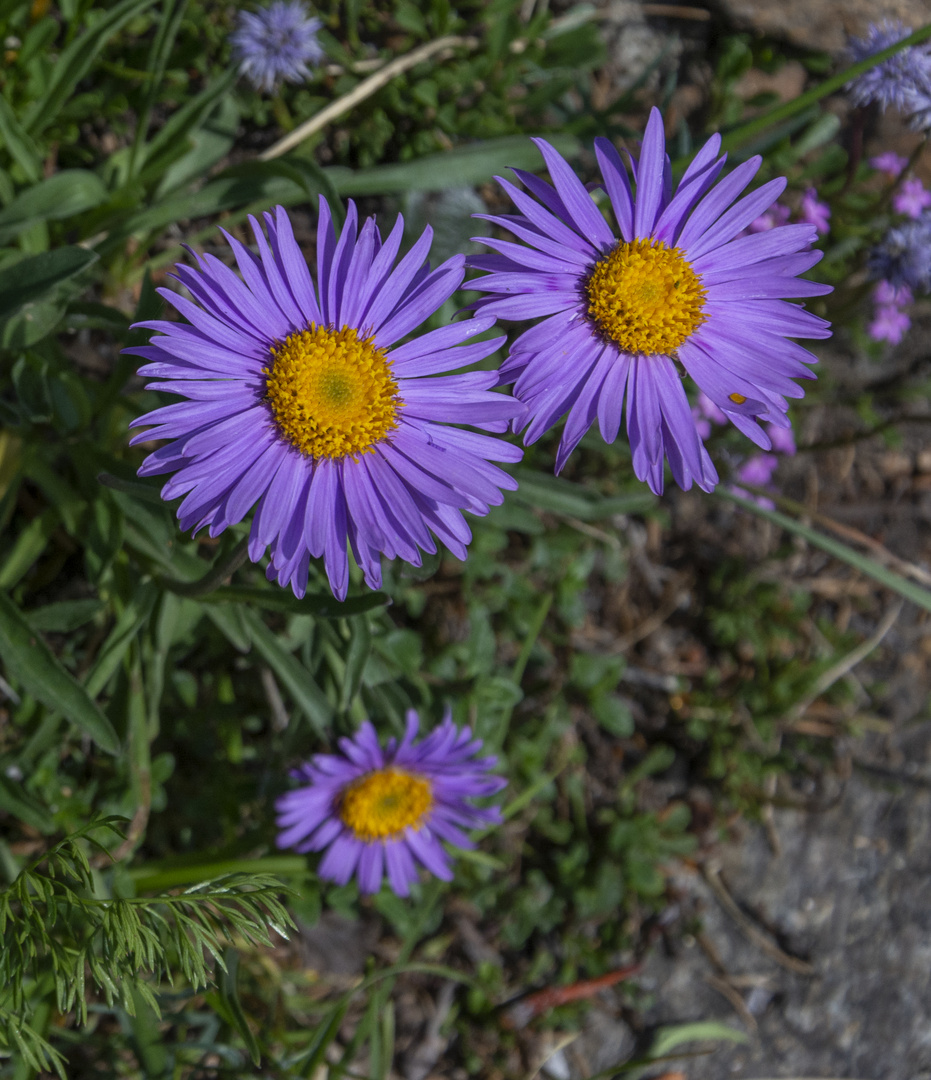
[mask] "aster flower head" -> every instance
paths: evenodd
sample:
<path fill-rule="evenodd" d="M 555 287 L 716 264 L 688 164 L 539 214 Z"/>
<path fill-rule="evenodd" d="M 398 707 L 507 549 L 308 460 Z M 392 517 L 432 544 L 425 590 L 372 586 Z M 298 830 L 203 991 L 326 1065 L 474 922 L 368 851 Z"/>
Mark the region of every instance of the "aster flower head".
<path fill-rule="evenodd" d="M 311 75 L 310 68 L 321 64 L 325 54 L 316 38 L 323 21 L 309 15 L 302 0 L 273 0 L 268 6 L 254 13 L 242 10 L 237 14 L 237 27 L 231 36 L 234 55 L 238 61 L 240 73 L 248 78 L 257 89 L 270 93 L 282 82 L 301 83 Z"/>
<path fill-rule="evenodd" d="M 717 134 L 698 152 L 674 192 L 660 113 L 652 110 L 638 162 L 631 162 L 635 185 L 632 190 L 623 161 L 607 139 L 596 139 L 595 152 L 617 226 L 610 226 L 571 167 L 542 139 L 535 140 L 548 166 L 552 185 L 524 171 L 514 170 L 530 195 L 498 177 L 521 214 L 488 219 L 509 230 L 524 243 L 481 238 L 499 253 L 473 258 L 469 264 L 489 272 L 470 286 L 489 294 L 474 305 L 483 312 L 515 319 L 542 319 L 516 340 L 501 371 L 501 382 L 514 381 L 514 395 L 528 406 L 525 442 L 533 442 L 568 412 L 556 463 L 557 472 L 596 418 L 605 441 L 616 439 L 625 409 L 635 474 L 658 493 L 662 491 L 664 455 L 679 486 L 712 490 L 719 478 L 696 429 L 680 374 L 681 367 L 732 423 L 765 450 L 771 444 L 759 420 L 788 426 L 786 397 L 803 396 L 793 379 L 812 377 L 807 365 L 816 359 L 788 337 L 829 337 L 829 324 L 782 298 L 825 294 L 830 287 L 796 277 L 822 258 L 808 247 L 818 238 L 811 224 L 784 225 L 753 235 L 740 234 L 774 202 L 786 184 L 776 179 L 738 199 L 760 165 L 759 157 L 742 164 L 716 185 L 724 165 Z"/>
<path fill-rule="evenodd" d="M 851 81 L 847 86 L 854 104 L 862 106 L 875 102 L 884 109 L 891 107 L 912 118 L 917 127 L 926 126 L 931 105 L 931 46 L 926 42 L 919 45 L 906 47 Z M 913 31 L 899 20 L 887 19 L 881 23 L 869 25 L 865 38 L 852 40 L 848 49 L 851 62 L 855 63 L 866 59 L 908 37 Z"/>
<path fill-rule="evenodd" d="M 333 593 L 342 600 L 348 589 L 347 541 L 369 587 L 381 587 L 380 554 L 421 565 L 421 551 L 436 552 L 435 536 L 462 560 L 472 535 L 460 511 L 483 515 L 517 484 L 490 461 L 518 461 L 522 452 L 502 440 L 449 425 L 464 424 L 500 433 L 523 408 L 511 398 L 494 392 L 495 372 L 448 373 L 486 357 L 503 340 L 474 341 L 495 322 L 485 315 L 410 337 L 458 288 L 464 275 L 464 256 L 454 256 L 432 271 L 425 260 L 432 240 L 429 228 L 395 266 L 404 228 L 401 216 L 384 242 L 372 217 L 358 229 L 356 207 L 350 202 L 341 235 L 334 227 L 326 201 L 321 199 L 317 238 L 317 279 L 315 285 L 283 208 L 264 215 L 268 238 L 256 220 L 250 219 L 260 256 L 227 234 L 242 278 L 213 255 L 195 256 L 197 269 L 179 264 L 175 275 L 194 299 L 158 290 L 189 322 L 154 321 L 138 324 L 158 332 L 149 345 L 127 350 L 147 359 L 140 373 L 156 380 L 149 387 L 189 399 L 145 414 L 131 425 L 150 428 L 131 441 L 172 440 L 144 459 L 139 475 L 174 474 L 161 490 L 165 500 L 185 496 L 177 511 L 183 530 L 208 528 L 212 537 L 241 520 L 256 503 L 247 551 L 254 562 L 269 548 L 268 577 L 304 596 L 310 558 L 322 557 Z"/>
<path fill-rule="evenodd" d="M 890 229 L 881 242 L 872 249 L 868 256 L 867 267 L 870 274 L 874 279 L 887 282 L 897 289 L 904 286 L 914 293 L 926 293 L 931 291 L 931 216 L 926 212 L 916 219 L 905 222 Z"/>
<path fill-rule="evenodd" d="M 372 725 L 366 721 L 354 737 L 339 739 L 340 754 L 321 754 L 291 773 L 303 785 L 281 796 L 276 803 L 279 827 L 278 846 L 303 852 L 327 850 L 317 870 L 320 877 L 343 885 L 356 875 L 361 893 L 378 893 L 385 874 L 394 893 L 407 897 L 410 884 L 417 879 L 417 862 L 442 880 L 452 880 L 451 860 L 442 843 L 469 850 L 476 846 L 463 830 L 501 822 L 498 807 L 475 807 L 472 799 L 493 795 L 506 785 L 505 779 L 490 774 L 496 763 L 495 756 L 477 757 L 482 748 L 482 740 L 472 739 L 470 728 L 457 729 L 449 715 L 428 735 L 417 742 L 419 719 L 413 709 L 407 713 L 406 730 L 400 743 L 392 737 L 382 748 Z"/>

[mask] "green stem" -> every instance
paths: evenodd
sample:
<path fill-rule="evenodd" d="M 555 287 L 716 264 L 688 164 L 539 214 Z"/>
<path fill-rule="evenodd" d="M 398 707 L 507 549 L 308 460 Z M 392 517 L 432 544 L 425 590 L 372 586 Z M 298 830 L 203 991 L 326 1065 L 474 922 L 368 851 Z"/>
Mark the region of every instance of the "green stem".
<path fill-rule="evenodd" d="M 793 100 L 780 105 L 723 136 L 722 149 L 735 149 L 770 127 L 796 115 L 827 96 L 843 88 L 848 82 L 895 55 L 904 48 L 922 43 L 931 37 L 931 22 L 902 40 L 852 65 L 802 94 Z"/>
<path fill-rule="evenodd" d="M 243 537 L 226 559 L 216 565 L 201 578 L 192 582 L 184 582 L 173 579 L 161 579 L 162 586 L 174 594 L 190 598 L 196 598 L 211 593 L 229 579 L 233 574 L 248 558 L 248 537 Z"/>

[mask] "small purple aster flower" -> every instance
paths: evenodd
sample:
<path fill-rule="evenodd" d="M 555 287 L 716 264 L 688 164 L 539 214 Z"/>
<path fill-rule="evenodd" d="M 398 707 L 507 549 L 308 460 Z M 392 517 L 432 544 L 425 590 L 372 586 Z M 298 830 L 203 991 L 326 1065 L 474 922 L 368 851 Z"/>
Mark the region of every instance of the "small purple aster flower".
<path fill-rule="evenodd" d="M 912 178 L 904 181 L 899 191 L 892 196 L 892 204 L 895 211 L 914 219 L 919 218 L 924 210 L 931 206 L 931 192 L 925 189 L 920 179 Z"/>
<path fill-rule="evenodd" d="M 802 196 L 799 211 L 799 218 L 802 222 L 813 225 L 818 233 L 823 235 L 830 231 L 829 220 L 831 216 L 831 210 L 827 204 L 818 200 L 815 188 L 808 188 Z"/>
<path fill-rule="evenodd" d="M 875 102 L 884 109 L 893 107 L 904 115 L 912 117 L 917 126 L 924 126 L 931 106 L 931 46 L 926 42 L 920 45 L 907 47 L 853 80 L 847 87 L 855 104 L 862 106 Z M 912 31 L 902 21 L 886 19 L 880 25 L 870 24 L 865 38 L 852 40 L 849 47 L 850 60 L 855 63 L 874 55 L 908 37 Z"/>
<path fill-rule="evenodd" d="M 325 55 L 317 40 L 317 33 L 323 22 L 318 18 L 310 17 L 304 4 L 299 0 L 272 0 L 268 7 L 253 13 L 242 10 L 237 14 L 237 27 L 231 36 L 234 54 L 239 64 L 240 73 L 248 78 L 257 89 L 271 93 L 281 82 L 302 83 L 312 74 L 308 65 L 315 66 L 320 64 Z"/>
<path fill-rule="evenodd" d="M 493 392 L 495 372 L 448 373 L 487 357 L 503 339 L 473 340 L 494 325 L 493 317 L 469 318 L 414 337 L 409 336 L 457 290 L 464 276 L 464 256 L 454 256 L 431 272 L 426 260 L 433 232 L 429 228 L 395 266 L 404 228 L 401 216 L 384 242 L 372 217 L 357 232 L 357 211 L 351 201 L 341 236 L 335 232 L 327 202 L 321 197 L 317 239 L 317 281 L 315 286 L 283 207 L 264 215 L 268 239 L 255 219 L 250 218 L 260 258 L 226 233 L 243 279 L 212 255 L 197 257 L 199 271 L 179 264 L 176 275 L 194 301 L 167 290 L 158 290 L 190 323 L 155 321 L 138 324 L 160 333 L 147 346 L 127 350 L 148 360 L 139 373 L 156 379 L 151 388 L 189 398 L 139 417 L 131 426 L 154 426 L 131 441 L 172 440 L 144 459 L 139 475 L 174 473 L 161 490 L 165 500 L 185 496 L 177 511 L 182 530 L 208 528 L 212 537 L 241 520 L 257 502 L 247 550 L 254 562 L 270 547 L 268 577 L 304 596 L 310 558 L 322 557 L 334 595 L 344 600 L 348 586 L 347 541 L 369 587 L 381 587 L 380 553 L 420 566 L 420 550 L 436 552 L 431 532 L 462 560 L 472 535 L 460 511 L 484 515 L 518 484 L 489 461 L 517 462 L 522 451 L 501 440 L 448 425 L 463 424 L 502 433 L 523 408 L 513 398 Z"/>
<path fill-rule="evenodd" d="M 788 426 L 786 397 L 804 396 L 792 379 L 813 377 L 807 366 L 816 358 L 788 337 L 828 337 L 830 324 L 782 298 L 827 294 L 831 287 L 796 277 L 819 261 L 822 253 L 808 249 L 818 236 L 812 225 L 784 225 L 756 235 L 739 235 L 780 195 L 786 180 L 776 179 L 735 202 L 762 163 L 759 156 L 742 164 L 715 186 L 725 162 L 717 134 L 699 151 L 673 192 L 660 112 L 654 108 L 648 122 L 632 191 L 622 159 L 607 139 L 596 139 L 595 151 L 617 227 L 612 228 L 568 163 L 543 139 L 534 140 L 544 156 L 553 186 L 522 170 L 514 170 L 531 195 L 498 177 L 521 214 L 488 217 L 525 243 L 480 238 L 499 254 L 474 257 L 469 264 L 489 273 L 469 286 L 490 294 L 474 306 L 505 318 L 543 320 L 517 338 L 501 370 L 501 383 L 514 381 L 514 395 L 528 406 L 526 443 L 532 443 L 569 412 L 556 460 L 557 473 L 596 418 L 605 441 L 616 439 L 625 410 L 635 474 L 659 494 L 663 490 L 664 455 L 679 486 L 712 490 L 719 479 L 697 431 L 679 372 L 682 368 L 736 426 L 764 450 L 771 444 L 758 420 Z"/>
<path fill-rule="evenodd" d="M 417 861 L 436 877 L 449 881 L 453 875 L 444 842 L 470 850 L 476 845 L 462 830 L 501 822 L 498 807 L 478 808 L 470 800 L 495 794 L 505 786 L 505 779 L 488 774 L 496 764 L 495 756 L 477 757 L 483 741 L 471 738 L 470 728 L 458 730 L 449 716 L 425 738 L 415 743 L 419 723 L 416 711 L 407 713 L 406 731 L 400 744 L 392 737 L 382 749 L 372 725 L 366 721 L 354 737 L 339 739 L 340 755 L 319 754 L 291 774 L 304 785 L 281 796 L 276 803 L 279 827 L 278 846 L 303 852 L 327 850 L 318 868 L 319 877 L 344 885 L 356 874 L 361 893 L 378 893 L 385 873 L 391 888 L 398 896 L 408 896 L 410 883 L 417 879 Z"/>
<path fill-rule="evenodd" d="M 790 456 L 794 456 L 796 452 L 796 446 L 792 429 L 779 427 L 774 425 L 769 425 L 767 430 L 771 440 L 773 452 Z"/>
<path fill-rule="evenodd" d="M 908 159 L 889 151 L 870 159 L 870 164 L 877 170 L 884 173 L 890 179 L 896 179 L 901 173 L 908 163 Z"/>
<path fill-rule="evenodd" d="M 867 260 L 867 268 L 874 279 L 888 282 L 895 288 L 906 287 L 913 292 L 926 293 L 931 290 L 931 217 L 926 213 L 917 218 L 891 228 L 881 242 L 872 249 Z"/>

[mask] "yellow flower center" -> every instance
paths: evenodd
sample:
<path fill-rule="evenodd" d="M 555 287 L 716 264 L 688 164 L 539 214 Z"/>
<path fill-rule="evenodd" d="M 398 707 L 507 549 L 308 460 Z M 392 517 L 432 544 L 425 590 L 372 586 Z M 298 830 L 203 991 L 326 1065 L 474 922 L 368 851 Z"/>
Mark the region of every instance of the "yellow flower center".
<path fill-rule="evenodd" d="M 367 842 L 395 837 L 408 827 L 418 828 L 433 802 L 431 784 L 426 780 L 394 767 L 367 774 L 350 784 L 342 794 L 339 810 L 340 819 L 360 839 Z"/>
<path fill-rule="evenodd" d="M 282 435 L 303 454 L 315 458 L 340 458 L 367 452 L 397 426 L 397 386 L 385 351 L 374 346 L 372 338 L 360 339 L 355 328 L 347 327 L 337 330 L 311 324 L 309 328 L 289 335 L 283 344 L 271 347 L 272 365 L 262 370 L 266 377 L 266 395 Z"/>
<path fill-rule="evenodd" d="M 661 241 L 638 239 L 628 243 L 622 242 L 596 264 L 587 282 L 588 314 L 604 337 L 615 343 L 625 352 L 645 354 L 670 354 L 708 318 L 702 313 L 706 296 L 700 279 L 678 248 L 669 248 Z"/>

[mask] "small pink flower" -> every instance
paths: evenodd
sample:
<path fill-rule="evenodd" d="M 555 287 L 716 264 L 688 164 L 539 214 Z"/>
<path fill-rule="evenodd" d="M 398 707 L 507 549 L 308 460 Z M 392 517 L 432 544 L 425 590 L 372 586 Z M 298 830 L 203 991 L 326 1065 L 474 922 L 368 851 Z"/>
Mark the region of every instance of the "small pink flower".
<path fill-rule="evenodd" d="M 822 235 L 827 233 L 830 229 L 829 222 L 831 211 L 827 204 L 817 199 L 817 191 L 813 188 L 808 188 L 804 194 L 801 201 L 799 215 L 802 222 L 813 225 L 818 233 Z"/>
<path fill-rule="evenodd" d="M 898 344 L 910 326 L 910 317 L 895 306 L 882 306 L 876 309 L 873 322 L 866 328 L 870 337 L 877 341 L 887 341 L 893 344 Z"/>
<path fill-rule="evenodd" d="M 900 189 L 893 195 L 892 204 L 896 212 L 904 214 L 913 219 L 920 217 L 924 209 L 931 205 L 931 192 L 925 189 L 920 180 L 916 178 L 905 180 Z"/>
<path fill-rule="evenodd" d="M 766 424 L 766 431 L 770 438 L 772 451 L 774 452 L 791 456 L 796 453 L 796 447 L 792 427 L 781 427 L 771 423 Z"/>
<path fill-rule="evenodd" d="M 747 228 L 747 233 L 757 233 L 771 230 L 776 227 L 787 223 L 791 214 L 791 210 L 781 204 L 777 203 L 749 224 Z"/>
<path fill-rule="evenodd" d="M 891 179 L 896 179 L 908 163 L 908 159 L 890 151 L 882 154 L 876 157 L 869 159 L 869 163 L 877 170 L 884 173 Z"/>
<path fill-rule="evenodd" d="M 879 281 L 873 291 L 873 298 L 877 306 L 891 306 L 904 307 L 910 305 L 913 301 L 912 292 L 906 284 L 897 288 L 887 281 Z"/>

